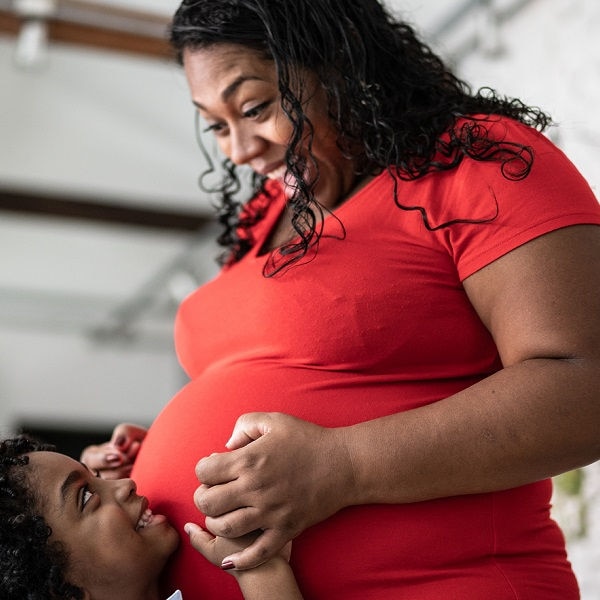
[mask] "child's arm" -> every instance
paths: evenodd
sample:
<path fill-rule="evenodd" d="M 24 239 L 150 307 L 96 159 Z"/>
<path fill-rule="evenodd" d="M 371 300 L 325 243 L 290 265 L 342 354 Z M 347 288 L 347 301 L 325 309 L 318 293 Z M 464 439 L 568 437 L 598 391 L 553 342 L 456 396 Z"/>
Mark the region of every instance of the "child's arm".
<path fill-rule="evenodd" d="M 252 569 L 246 570 L 237 570 L 232 567 L 226 570 L 236 578 L 245 600 L 302 600 L 302 596 L 298 587 L 292 570 L 284 554 L 279 554 L 266 562 Z M 223 561 L 227 556 L 248 546 L 257 537 L 251 535 L 240 538 L 230 539 L 213 536 L 196 524 L 187 523 L 185 529 L 189 536 L 192 546 L 217 567 L 224 568 Z"/>
<path fill-rule="evenodd" d="M 302 596 L 289 563 L 282 556 L 278 555 L 259 566 L 248 570 L 231 570 L 230 572 L 237 580 L 245 600 L 302 600 Z"/>

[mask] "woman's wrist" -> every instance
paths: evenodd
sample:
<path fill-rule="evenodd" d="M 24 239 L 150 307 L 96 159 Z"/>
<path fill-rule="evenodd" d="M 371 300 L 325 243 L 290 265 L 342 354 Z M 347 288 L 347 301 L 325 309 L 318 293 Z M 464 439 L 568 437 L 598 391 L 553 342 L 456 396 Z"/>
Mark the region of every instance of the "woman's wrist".
<path fill-rule="evenodd" d="M 339 509 L 351 506 L 364 504 L 367 500 L 363 496 L 360 478 L 360 470 L 357 461 L 358 456 L 354 449 L 356 432 L 353 426 L 332 429 L 332 444 L 330 468 L 330 473 L 336 475 L 332 480 L 334 493 L 340 500 Z"/>

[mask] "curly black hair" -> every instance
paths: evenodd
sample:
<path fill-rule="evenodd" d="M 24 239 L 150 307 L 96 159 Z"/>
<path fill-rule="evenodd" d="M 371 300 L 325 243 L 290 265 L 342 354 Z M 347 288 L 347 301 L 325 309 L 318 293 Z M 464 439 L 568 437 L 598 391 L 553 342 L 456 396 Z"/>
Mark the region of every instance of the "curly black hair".
<path fill-rule="evenodd" d="M 338 131 L 338 146 L 357 166 L 357 177 L 387 170 L 400 179 L 416 179 L 435 171 L 454 169 L 466 157 L 477 160 L 499 162 L 505 177 L 519 179 L 526 177 L 533 161 L 532 149 L 517 143 L 492 139 L 485 122 L 496 115 L 512 118 L 542 131 L 551 123 L 550 117 L 538 108 L 528 106 L 519 100 L 502 97 L 489 87 L 473 92 L 469 85 L 455 76 L 439 57 L 416 34 L 410 25 L 393 17 L 378 0 L 184 0 L 175 14 L 170 29 L 170 41 L 181 64 L 185 49 L 201 49 L 220 43 L 235 43 L 251 49 L 274 62 L 277 70 L 282 108 L 294 127 L 286 157 L 287 168 L 296 181 L 295 192 L 288 202 L 293 214 L 292 223 L 300 238 L 300 243 L 291 242 L 278 249 L 279 266 L 271 269 L 270 274 L 303 258 L 310 247 L 319 241 L 320 227 L 316 215 L 324 210 L 316 202 L 312 191 L 318 175 L 311 181 L 303 181 L 307 161 L 316 165 L 310 151 L 313 128 L 302 107 L 302 69 L 314 73 L 327 93 L 329 114 Z M 235 166 L 226 158 L 223 162 L 225 176 L 217 191 L 221 194 L 220 220 L 226 229 L 218 241 L 229 249 L 222 262 L 236 262 L 249 250 L 254 241 L 247 231 L 264 213 L 264 206 L 252 207 L 252 201 L 243 208 L 233 199 L 240 186 Z M 256 177 L 254 192 L 264 191 L 264 179 Z M 300 149 L 308 137 L 308 158 Z M 207 173 L 215 170 L 210 162 Z"/>
<path fill-rule="evenodd" d="M 84 596 L 82 590 L 70 584 L 65 577 L 68 557 L 60 543 L 50 541 L 51 530 L 40 513 L 40 498 L 32 487 L 26 468 L 29 462 L 27 454 L 38 451 L 53 451 L 55 447 L 23 435 L 0 442 L 0 597 L 4 600 L 81 600 Z"/>

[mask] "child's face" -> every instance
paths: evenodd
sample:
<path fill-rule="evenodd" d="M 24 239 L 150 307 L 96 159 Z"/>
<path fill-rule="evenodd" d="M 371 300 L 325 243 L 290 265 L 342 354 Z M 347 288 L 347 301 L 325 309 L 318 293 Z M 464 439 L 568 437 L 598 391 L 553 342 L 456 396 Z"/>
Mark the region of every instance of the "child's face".
<path fill-rule="evenodd" d="M 80 463 L 62 454 L 41 451 L 29 454 L 30 484 L 38 491 L 42 504 L 40 509 L 52 532 L 51 541 L 57 540 L 63 543 L 69 555 L 68 579 L 72 583 L 86 589 L 94 600 L 102 598 L 127 598 L 144 597 L 144 593 L 154 586 L 157 578 L 167 559 L 177 546 L 179 538 L 164 516 L 147 513 L 148 502 L 145 498 L 136 494 L 136 485 L 129 479 L 109 481 L 98 478 Z"/>

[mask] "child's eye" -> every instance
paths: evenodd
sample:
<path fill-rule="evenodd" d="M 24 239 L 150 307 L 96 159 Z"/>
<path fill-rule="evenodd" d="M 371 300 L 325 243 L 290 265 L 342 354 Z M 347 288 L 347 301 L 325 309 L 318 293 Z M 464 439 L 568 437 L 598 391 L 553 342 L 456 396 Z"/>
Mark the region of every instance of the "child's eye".
<path fill-rule="evenodd" d="M 85 507 L 87 503 L 91 498 L 93 496 L 93 492 L 90 491 L 87 487 L 87 486 L 83 488 L 83 489 L 81 501 L 81 509 L 83 510 Z"/>

